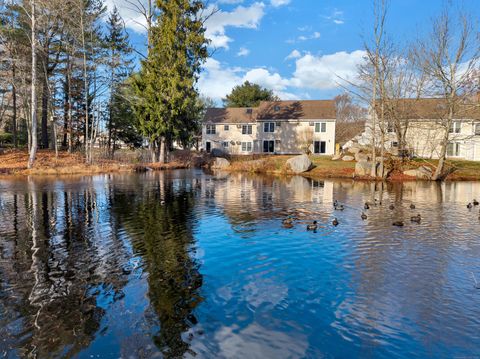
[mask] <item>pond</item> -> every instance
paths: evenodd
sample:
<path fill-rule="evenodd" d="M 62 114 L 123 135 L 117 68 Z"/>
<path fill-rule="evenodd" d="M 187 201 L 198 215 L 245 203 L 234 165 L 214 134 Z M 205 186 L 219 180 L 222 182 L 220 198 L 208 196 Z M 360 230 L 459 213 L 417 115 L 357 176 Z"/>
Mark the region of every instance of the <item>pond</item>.
<path fill-rule="evenodd" d="M 280 178 L 239 174 L 209 174 L 194 169 L 168 172 L 57 178 L 0 179 L 0 355 L 7 357 L 151 358 L 349 358 L 478 357 L 480 353 L 480 289 L 475 288 L 475 279 L 480 283 L 480 231 L 479 206 L 468 209 L 465 204 L 480 196 L 480 183 L 458 182 L 440 184 L 420 182 L 377 184 L 350 181 L 312 180 L 301 177 Z M 281 221 L 292 215 L 293 228 L 284 228 Z M 316 231 L 307 231 L 305 226 L 315 220 L 319 223 Z M 418 212 L 422 218 L 420 224 L 409 220 Z M 334 209 L 334 200 L 345 207 L 343 211 Z M 394 221 L 404 221 L 404 227 L 392 226 Z M 339 220 L 338 226 L 332 226 L 333 217 Z M 371 209 L 362 209 L 368 200 Z M 369 217 L 362 221 L 362 210 Z"/>

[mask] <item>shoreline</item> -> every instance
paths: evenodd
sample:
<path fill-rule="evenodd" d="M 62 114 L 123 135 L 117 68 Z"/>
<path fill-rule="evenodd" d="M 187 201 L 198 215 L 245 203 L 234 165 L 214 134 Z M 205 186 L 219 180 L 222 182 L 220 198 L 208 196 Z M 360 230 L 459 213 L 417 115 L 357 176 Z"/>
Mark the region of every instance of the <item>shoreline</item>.
<path fill-rule="evenodd" d="M 194 161 L 199 158 L 198 154 L 184 152 L 168 163 L 133 163 L 111 160 L 99 160 L 97 164 L 88 165 L 84 163 L 82 155 L 60 152 L 57 158 L 51 150 L 39 150 L 34 169 L 26 169 L 27 152 L 19 150 L 13 150 L 0 155 L 0 178 L 25 177 L 29 176 L 42 177 L 50 177 L 74 175 L 80 175 L 89 176 L 101 174 L 128 173 L 134 173 L 154 171 L 163 171 L 193 168 L 210 168 L 213 158 L 204 158 L 200 161 Z M 273 156 L 233 157 L 228 167 L 220 169 L 210 169 L 228 172 L 288 176 L 297 175 L 313 179 L 337 179 L 367 182 L 408 182 L 412 181 L 431 182 L 430 180 L 416 178 L 404 175 L 401 171 L 395 170 L 385 179 L 374 179 L 368 176 L 355 176 L 355 161 L 332 161 L 330 157 L 322 156 L 309 156 L 315 168 L 303 173 L 297 174 L 285 170 L 285 161 L 294 156 L 282 155 Z M 445 182 L 480 181 L 480 162 L 460 161 L 452 161 L 451 165 L 457 167 L 456 171 L 446 177 Z M 408 166 L 412 167 L 426 164 L 434 166 L 434 160 L 419 160 L 408 163 Z"/>

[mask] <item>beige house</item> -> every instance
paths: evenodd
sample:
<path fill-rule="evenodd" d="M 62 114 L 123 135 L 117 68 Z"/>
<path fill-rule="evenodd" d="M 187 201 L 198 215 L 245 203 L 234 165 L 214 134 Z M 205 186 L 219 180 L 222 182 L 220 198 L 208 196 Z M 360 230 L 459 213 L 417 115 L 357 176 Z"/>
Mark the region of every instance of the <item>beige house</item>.
<path fill-rule="evenodd" d="M 385 147 L 393 153 L 398 147 L 398 142 L 394 127 L 395 122 L 408 125 L 405 137 L 407 150 L 413 155 L 424 158 L 439 158 L 442 139 L 444 138 L 446 129 L 442 124 L 448 115 L 444 99 L 434 98 L 424 98 L 420 99 L 405 99 L 397 100 L 390 106 L 391 112 L 395 114 L 397 121 L 389 115 L 389 109 L 385 113 L 387 125 L 385 137 L 386 137 Z M 449 129 L 449 143 L 447 149 L 447 157 L 469 160 L 480 161 L 480 103 L 466 103 L 456 111 L 452 125 Z M 365 132 L 350 141 L 343 148 L 351 147 L 356 142 L 362 145 L 370 145 L 374 134 L 379 142 L 381 132 L 378 126 L 373 131 L 373 116 L 378 124 L 379 113 L 378 108 L 366 124 Z"/>
<path fill-rule="evenodd" d="M 207 110 L 202 128 L 202 148 L 209 153 L 214 149 L 219 149 L 229 154 L 257 154 L 261 153 L 282 154 L 298 154 L 308 152 L 316 154 L 331 155 L 335 152 L 335 129 L 336 113 L 335 102 L 331 100 L 317 100 L 313 101 L 285 101 L 263 102 L 256 108 L 211 108 Z"/>

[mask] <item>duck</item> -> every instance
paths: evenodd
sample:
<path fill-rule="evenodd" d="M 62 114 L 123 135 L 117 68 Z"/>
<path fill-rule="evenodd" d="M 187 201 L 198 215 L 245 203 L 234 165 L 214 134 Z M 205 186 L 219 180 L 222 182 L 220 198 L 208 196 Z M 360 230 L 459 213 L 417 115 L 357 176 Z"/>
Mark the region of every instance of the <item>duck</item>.
<path fill-rule="evenodd" d="M 285 223 L 283 223 L 283 227 L 287 229 L 293 228 L 294 227 L 293 223 L 289 222 Z"/>
<path fill-rule="evenodd" d="M 402 221 L 396 221 L 391 224 L 394 226 L 402 227 L 404 226 L 404 222 Z"/>
<path fill-rule="evenodd" d="M 480 204 L 475 198 L 473 201 L 473 205 L 476 206 L 478 206 Z"/>
<path fill-rule="evenodd" d="M 415 216 L 412 216 L 411 218 L 411 222 L 413 222 L 420 223 L 421 221 L 421 215 L 419 214 Z"/>
<path fill-rule="evenodd" d="M 389 207 L 390 210 L 394 210 L 395 208 L 395 207 L 392 203 Z"/>
<path fill-rule="evenodd" d="M 366 214 L 363 212 L 362 211 L 361 218 L 362 220 L 366 220 L 368 218 Z"/>
<path fill-rule="evenodd" d="M 339 202 L 335 199 L 333 203 L 333 206 L 336 207 L 337 207 L 338 203 Z"/>
<path fill-rule="evenodd" d="M 334 226 L 338 226 L 339 222 L 337 218 L 334 218 L 332 222 L 333 227 Z"/>
<path fill-rule="evenodd" d="M 339 203 L 336 207 L 335 205 L 335 210 L 343 211 L 344 210 L 344 206 L 340 204 Z"/>
<path fill-rule="evenodd" d="M 370 209 L 370 206 L 368 202 L 367 201 L 364 205 L 364 209 L 366 210 Z"/>
<path fill-rule="evenodd" d="M 416 208 L 415 204 L 411 203 L 413 204 L 410 204 L 410 209 L 412 209 L 412 210 Z"/>
<path fill-rule="evenodd" d="M 282 223 L 285 226 L 294 224 L 293 223 L 293 219 L 292 217 L 288 217 L 284 219 L 283 218 Z"/>
<path fill-rule="evenodd" d="M 474 208 L 473 207 L 472 203 L 468 203 L 467 206 L 468 209 Z"/>
<path fill-rule="evenodd" d="M 315 231 L 318 227 L 317 222 L 315 219 L 312 223 L 307 225 L 307 231 Z"/>

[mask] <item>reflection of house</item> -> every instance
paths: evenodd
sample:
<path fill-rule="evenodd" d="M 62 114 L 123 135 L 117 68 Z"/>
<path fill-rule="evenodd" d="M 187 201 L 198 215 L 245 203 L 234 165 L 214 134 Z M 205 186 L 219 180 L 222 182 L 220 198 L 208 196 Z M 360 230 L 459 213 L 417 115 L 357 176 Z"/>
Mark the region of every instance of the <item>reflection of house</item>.
<path fill-rule="evenodd" d="M 384 106 L 386 123 L 385 129 L 386 133 L 386 148 L 394 152 L 398 145 L 397 137 L 394 129 L 395 123 L 408 127 L 406 133 L 406 149 L 416 156 L 428 158 L 438 158 L 440 154 L 440 145 L 445 135 L 445 127 L 441 124 L 445 124 L 448 117 L 448 110 L 444 99 L 434 98 L 425 98 L 421 99 L 400 99 Z M 447 157 L 480 161 L 480 104 L 476 103 L 464 103 L 457 108 L 452 125 L 449 129 L 449 144 L 447 148 Z M 370 144 L 374 133 L 379 140 L 381 132 L 378 126 L 373 132 L 372 118 L 367 124 L 364 133 L 348 143 L 343 147 L 348 148 L 355 142 L 365 145 Z M 379 124 L 379 105 L 374 115 Z"/>
<path fill-rule="evenodd" d="M 231 154 L 272 153 L 281 154 L 296 154 L 310 151 L 314 153 L 330 155 L 334 153 L 335 143 L 335 125 L 336 115 L 335 102 L 331 100 L 317 100 L 313 101 L 288 101 L 262 102 L 257 108 L 211 108 L 207 110 L 202 128 L 202 146 L 208 152 L 215 148 Z"/>

